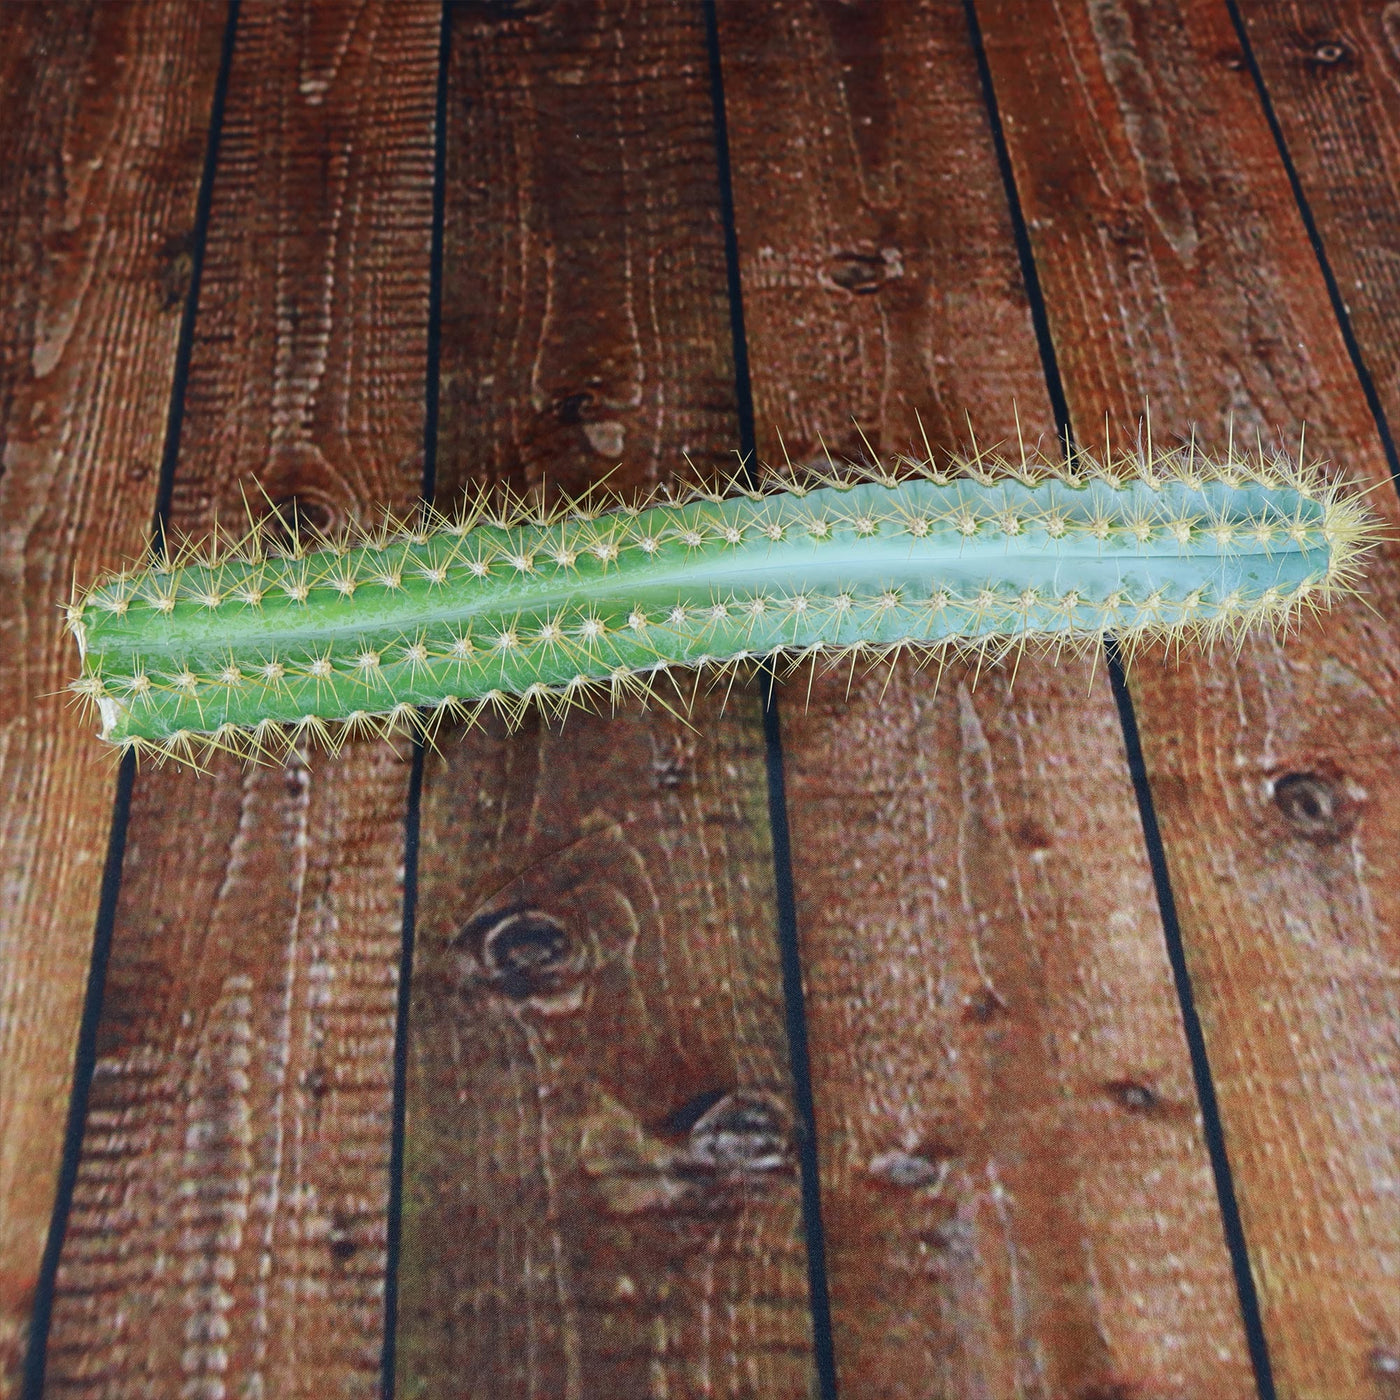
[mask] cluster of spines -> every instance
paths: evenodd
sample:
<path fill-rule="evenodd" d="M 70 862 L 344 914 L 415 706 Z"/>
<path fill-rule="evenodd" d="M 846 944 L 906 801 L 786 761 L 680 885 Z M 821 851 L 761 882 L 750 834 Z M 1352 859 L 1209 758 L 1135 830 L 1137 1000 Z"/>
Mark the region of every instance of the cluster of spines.
<path fill-rule="evenodd" d="M 610 501 L 595 515 L 568 507 L 547 516 L 522 501 L 510 510 L 487 510 L 481 503 L 454 520 L 428 510 L 412 528 L 389 521 L 373 533 L 350 531 L 283 549 L 268 545 L 265 532 L 255 528 L 239 542 L 220 542 L 155 557 L 107 578 L 77 597 L 67 610 L 70 622 L 79 623 L 92 611 L 123 616 L 133 607 L 168 616 L 182 602 L 213 611 L 231 605 L 257 609 L 274 600 L 305 605 L 319 598 L 348 600 L 367 587 L 393 593 L 415 578 L 434 588 L 468 578 L 488 585 L 503 578 L 571 574 L 583 559 L 607 568 L 632 557 L 655 558 L 668 548 L 738 547 L 757 538 L 780 544 L 793 531 L 821 540 L 845 524 L 858 536 L 874 536 L 890 524 L 915 539 L 949 527 L 968 540 L 993 534 L 1008 538 L 1041 529 L 1053 540 L 1132 538 L 1143 545 L 1163 536 L 1184 547 L 1205 538 L 1225 547 L 1237 542 L 1306 541 L 1318 537 L 1321 525 L 1314 511 L 1285 517 L 1270 509 L 1251 521 L 1173 516 L 1160 501 L 1129 516 L 1106 509 L 1087 521 L 1072 518 L 1059 509 L 1022 511 L 992 498 L 959 501 L 939 512 L 912 511 L 896 505 L 887 511 L 781 510 L 774 492 L 691 493 L 681 500 L 659 502 L 672 508 L 744 498 L 765 502 L 770 512 L 749 522 L 680 520 L 661 530 L 647 529 L 642 520 L 659 501 L 627 506 Z M 1275 462 L 1268 471 L 1247 473 L 1238 462 L 1211 475 L 1200 462 L 1173 478 L 1157 469 L 1130 477 L 1117 462 L 1114 471 L 1082 470 L 1082 453 L 1071 464 L 1081 469 L 1051 474 L 1042 464 L 993 477 L 984 470 L 960 478 L 945 471 L 843 473 L 819 484 L 844 488 L 872 482 L 891 487 L 914 478 L 948 486 L 960 479 L 986 487 L 1015 482 L 1032 487 L 1052 478 L 1077 487 L 1099 481 L 1117 491 L 1136 479 L 1160 488 L 1170 480 L 1194 490 L 1211 482 L 1302 490 L 1303 473 L 1285 476 Z M 538 547 L 522 551 L 516 537 L 523 526 L 550 532 Z M 784 494 L 800 500 L 816 488 L 810 478 L 798 486 L 774 477 Z M 1321 478 L 1308 478 L 1307 500 L 1325 502 L 1328 489 Z"/>
<path fill-rule="evenodd" d="M 965 595 L 934 582 L 921 597 L 902 584 L 872 593 L 774 588 L 743 596 L 718 591 L 701 604 L 629 608 L 611 617 L 592 600 L 567 601 L 544 615 L 411 628 L 371 645 L 341 638 L 299 656 L 227 654 L 115 674 L 85 654 L 83 675 L 71 688 L 102 711 L 105 731 L 116 714 L 165 698 L 260 689 L 279 711 L 292 696 L 348 684 L 364 701 L 336 717 L 305 713 L 244 723 L 184 724 L 164 734 L 121 733 L 118 745 L 194 761 L 202 750 L 222 749 L 273 760 L 307 739 L 334 750 L 346 737 L 368 733 L 430 735 L 443 721 L 470 721 L 492 708 L 516 724 L 532 703 L 554 712 L 627 695 L 655 695 L 658 676 L 670 682 L 679 704 L 688 702 L 674 667 L 735 664 L 781 655 L 794 665 L 814 656 L 833 665 L 886 661 L 912 645 L 941 660 L 957 652 L 993 660 L 1029 644 L 1082 651 L 1115 634 L 1126 653 L 1156 638 L 1210 642 L 1264 625 L 1283 626 L 1352 584 L 1375 529 L 1363 506 L 1286 453 L 1214 460 L 1189 448 L 1098 460 L 1087 454 L 953 457 L 941 465 L 904 458 L 889 468 L 854 467 L 771 478 L 761 491 L 732 480 L 721 489 L 659 494 L 644 503 L 588 499 L 545 510 L 537 500 L 478 498 L 452 520 L 426 509 L 418 521 L 279 544 L 258 526 L 237 543 L 219 537 L 100 581 L 69 604 L 69 624 L 83 645 L 89 632 L 148 628 L 184 608 L 217 613 L 236 634 L 241 616 L 256 631 L 274 608 L 292 617 L 351 602 L 365 590 L 387 603 L 411 586 L 431 599 L 438 589 L 597 580 L 671 555 L 784 543 L 789 537 L 920 540 L 946 532 L 968 542 L 1038 535 L 1061 544 L 1205 547 L 1225 555 L 1237 548 L 1325 548 L 1329 565 L 1318 574 L 1248 597 L 1112 593 L 1091 603 L 1070 586 L 1051 595 L 987 583 Z M 1294 493 L 1292 511 L 1267 503 L 1246 519 L 1173 509 L 1167 488 L 1196 492 L 1214 484 Z M 757 643 L 706 653 L 702 634 L 748 615 Z M 910 506 L 895 489 L 910 481 L 955 488 L 936 510 Z M 887 627 L 874 624 L 960 614 L 964 625 Z M 684 659 L 650 640 L 669 630 L 691 647 Z M 1025 491 L 1050 483 L 1065 488 L 1046 505 L 1029 502 Z M 529 679 L 536 657 L 550 656 L 552 682 Z M 1095 508 L 1071 512 L 1064 500 L 1098 486 L 1081 497 Z M 888 487 L 882 500 L 856 487 Z"/>

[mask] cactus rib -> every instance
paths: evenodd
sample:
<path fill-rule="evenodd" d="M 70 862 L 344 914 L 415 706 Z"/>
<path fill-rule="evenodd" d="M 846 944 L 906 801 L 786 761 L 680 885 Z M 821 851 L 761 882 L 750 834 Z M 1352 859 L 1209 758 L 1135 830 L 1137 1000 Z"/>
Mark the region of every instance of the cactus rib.
<path fill-rule="evenodd" d="M 110 743 L 192 761 L 205 748 L 271 758 L 308 736 L 332 745 L 354 732 L 421 731 L 446 718 L 472 717 L 491 705 L 515 722 L 532 701 L 558 711 L 601 694 L 646 692 L 672 667 L 731 666 L 769 655 L 884 658 L 908 646 L 997 657 L 1027 644 L 1083 650 L 1114 634 L 1129 652 L 1154 639 L 1176 646 L 1288 623 L 1354 585 L 1362 558 L 1378 537 L 1373 516 L 1320 472 L 1284 456 L 1213 461 L 1187 450 L 1101 462 L 1079 451 L 1063 459 L 1021 455 L 1013 464 L 983 455 L 779 479 L 763 490 L 706 491 L 639 504 L 571 502 L 549 513 L 517 501 L 495 509 L 483 498 L 454 521 L 427 511 L 419 522 L 276 549 L 259 528 L 235 547 L 214 541 L 106 578 L 74 596 L 66 615 L 83 657 L 74 691 L 95 706 Z"/>

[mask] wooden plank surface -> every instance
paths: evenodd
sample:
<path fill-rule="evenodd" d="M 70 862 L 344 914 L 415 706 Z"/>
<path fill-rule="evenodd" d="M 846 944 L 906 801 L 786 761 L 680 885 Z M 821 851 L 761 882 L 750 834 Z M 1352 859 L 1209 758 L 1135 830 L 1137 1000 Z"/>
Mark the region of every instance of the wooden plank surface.
<path fill-rule="evenodd" d="M 148 768 L 136 780 L 89 1116 L 50 1336 L 47 1394 L 92 1396 L 379 1395 L 397 983 L 401 953 L 404 822 L 410 768 L 405 754 L 372 742 L 274 770 L 218 761 L 207 775 Z M 284 0 L 245 5 L 238 21 L 171 516 L 175 529 L 196 532 L 243 515 L 242 492 L 289 501 L 322 524 L 410 508 L 421 488 L 440 8 L 433 0 L 325 5 Z"/>
<path fill-rule="evenodd" d="M 0 1397 L 17 1391 L 37 1275 L 50 1223 L 112 809 L 112 768 L 97 755 L 89 729 L 67 711 L 62 692 L 77 665 L 55 604 L 67 598 L 74 574 L 87 576 L 141 552 L 150 529 L 189 268 L 188 254 L 223 29 L 223 6 L 151 3 L 7 7 L 0 17 L 0 417 L 0 651 L 7 661 L 0 673 L 0 926 Z"/>
<path fill-rule="evenodd" d="M 1395 1187 L 1400 1129 L 1395 1040 L 1400 881 L 1400 777 L 1396 774 L 1398 561 L 1392 544 L 1370 569 L 1368 606 L 1352 601 L 1286 643 L 1254 641 L 1239 656 L 1138 668 L 1131 684 L 1190 970 L 1214 1076 L 1277 1389 L 1280 1396 L 1368 1400 L 1394 1393 L 1400 1236 Z M 1159 426 L 1199 424 L 1203 438 L 1222 441 L 1232 412 L 1236 434 L 1308 429 L 1309 447 L 1341 463 L 1353 481 L 1382 485 L 1372 499 L 1393 527 L 1399 513 L 1375 432 L 1227 10 L 1213 0 L 1170 9 L 1058 2 L 1052 16 L 1026 0 L 982 0 L 978 7 L 1073 419 L 1090 436 L 1104 413 L 1128 415 L 1149 395 Z"/>
<path fill-rule="evenodd" d="M 788 689 L 783 717 L 843 1394 L 1247 1395 L 1251 1383 L 1122 748 L 1104 677 L 1023 664 L 1017 679 L 896 676 Z M 411 1066 L 399 1382 L 402 1394 L 806 1394 L 810 1373 L 806 1288 L 758 713 L 742 697 L 702 705 L 692 732 L 660 712 L 449 736 L 427 769 Z M 53 1394 L 376 1392 L 407 767 L 392 749 L 367 746 L 281 772 L 143 773 L 136 791 L 90 1118 L 50 1337 Z M 5 306 L 0 503 L 13 588 L 0 590 L 0 638 L 24 655 L 5 687 L 4 864 L 21 896 L 0 932 L 0 1396 L 12 1390 L 49 1210 L 111 800 L 88 736 L 46 699 L 70 668 L 48 608 L 69 581 L 140 547 L 153 495 L 223 8 L 11 6 L 0 80 Z M 1400 1376 L 1397 1015 L 1394 557 L 1385 559 L 1370 603 L 1301 638 L 1170 672 L 1142 663 L 1134 691 L 1280 1395 L 1388 1400 Z M 442 498 L 469 480 L 645 483 L 737 441 L 703 27 L 682 6 L 462 6 L 453 54 Z M 752 362 L 763 453 L 860 450 L 851 412 L 883 450 L 908 448 L 918 407 L 936 444 L 956 441 L 965 404 L 986 437 L 1050 422 L 960 4 L 896 0 L 863 9 L 792 1 L 720 8 Z M 1075 426 L 1131 420 L 1149 392 L 1160 425 L 1309 425 L 1310 442 L 1377 482 L 1386 470 L 1224 7 L 978 3 Z M 413 499 L 421 470 L 437 5 L 270 3 L 244 9 L 173 512 L 186 529 L 241 513 L 240 479 L 327 520 Z M 1389 9 L 1298 0 L 1244 9 L 1383 402 L 1398 413 L 1386 294 L 1393 276 Z"/>
<path fill-rule="evenodd" d="M 939 686 L 911 661 L 862 681 L 793 679 L 782 691 L 783 734 L 817 1114 L 835 1346 L 842 1393 L 864 1397 L 1252 1395 L 1253 1385 L 1153 886 L 1105 665 L 1022 660 L 1015 677 L 950 666 Z M 821 460 L 823 441 L 839 455 L 865 455 L 852 415 L 883 454 L 922 449 L 916 412 L 939 451 L 966 440 L 965 408 L 985 441 L 1014 438 L 1013 401 L 1031 437 L 1054 430 L 964 8 L 931 0 L 853 8 L 791 0 L 761 7 L 729 2 L 719 10 L 745 301 L 761 454 Z"/>
<path fill-rule="evenodd" d="M 1400 422 L 1400 330 L 1392 314 L 1400 284 L 1400 108 L 1395 82 L 1400 69 L 1400 11 L 1372 0 L 1280 0 L 1266 5 L 1247 0 L 1240 6 L 1250 43 L 1344 302 L 1347 316 L 1393 431 Z"/>
<path fill-rule="evenodd" d="M 399 1397 L 807 1396 L 810 1366 L 806 1273 L 778 952 L 760 720 L 752 690 L 742 690 L 722 716 L 717 698 L 700 700 L 691 729 L 660 710 L 571 717 L 561 731 L 533 721 L 510 739 L 496 726 L 446 738 L 425 768 L 409 1065 L 397 1376 Z M 450 73 L 440 501 L 472 479 L 578 489 L 616 468 L 609 485 L 631 491 L 683 469 L 682 452 L 713 462 L 735 445 L 734 383 L 704 30 L 699 6 L 646 3 L 464 8 L 455 15 Z"/>

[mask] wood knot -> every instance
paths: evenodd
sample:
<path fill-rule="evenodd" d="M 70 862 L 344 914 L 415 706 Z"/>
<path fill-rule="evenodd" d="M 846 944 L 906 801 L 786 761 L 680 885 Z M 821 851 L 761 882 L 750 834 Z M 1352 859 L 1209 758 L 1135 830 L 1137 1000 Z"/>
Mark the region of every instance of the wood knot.
<path fill-rule="evenodd" d="M 784 1108 L 772 1096 L 753 1092 L 738 1091 L 723 1096 L 701 1114 L 690 1129 L 688 1158 L 693 1165 L 719 1171 L 759 1172 L 779 1169 L 787 1163 L 790 1147 L 790 1129 Z"/>
<path fill-rule="evenodd" d="M 1018 846 L 1029 851 L 1034 855 L 1048 851 L 1053 845 L 1053 838 L 1044 825 L 1033 817 L 1027 817 L 1016 823 L 1011 832 L 1012 838 Z"/>
<path fill-rule="evenodd" d="M 505 995 L 519 999 L 554 988 L 558 977 L 569 961 L 570 938 L 563 926 L 549 915 L 538 911 L 528 910 L 510 914 L 496 922 L 482 940 L 486 964 Z"/>
<path fill-rule="evenodd" d="M 951 1169 L 950 1155 L 940 1152 L 932 1152 L 927 1155 L 896 1150 L 877 1154 L 871 1159 L 867 1169 L 870 1175 L 885 1184 L 908 1190 L 931 1188 L 936 1193 L 944 1183 Z"/>
<path fill-rule="evenodd" d="M 598 454 L 610 458 L 621 457 L 625 446 L 625 429 L 622 423 L 614 420 L 590 422 L 583 424 L 584 435 L 591 449 Z"/>
<path fill-rule="evenodd" d="M 291 554 L 299 546 L 307 546 L 317 538 L 331 535 L 344 524 L 344 515 L 327 499 L 308 491 L 286 492 L 272 500 L 271 507 L 258 523 L 266 549 Z"/>
<path fill-rule="evenodd" d="M 757 1182 L 754 1177 L 784 1167 L 789 1159 L 790 1124 L 782 1104 L 763 1094 L 712 1090 L 697 1095 L 672 1113 L 654 1131 L 646 1129 L 632 1109 L 600 1090 L 593 1109 L 582 1122 L 578 1157 L 585 1173 L 595 1182 L 610 1213 L 627 1216 L 656 1210 L 694 1219 L 709 1219 L 741 1209 Z"/>
<path fill-rule="evenodd" d="M 478 972 L 491 988 L 512 1001 L 556 1005 L 556 1009 L 571 1009 L 578 998 L 568 995 L 575 990 L 585 964 L 585 953 L 563 924 L 548 913 L 524 905 L 490 911 L 472 919 L 453 941 L 452 948 L 468 959 L 468 972 Z"/>
<path fill-rule="evenodd" d="M 1124 1078 L 1105 1083 L 1103 1087 L 1106 1094 L 1124 1111 L 1145 1116 L 1153 1114 L 1159 1108 L 1160 1100 L 1158 1094 L 1148 1085 L 1132 1078 Z"/>
<path fill-rule="evenodd" d="M 554 411 L 559 422 L 567 426 L 577 426 L 583 422 L 585 412 L 592 403 L 593 395 L 588 391 L 581 391 L 563 396 L 556 400 Z"/>
<path fill-rule="evenodd" d="M 988 1025 L 1000 1015 L 1005 1015 L 1008 1009 L 1005 1000 L 991 987 L 982 987 L 975 993 L 966 998 L 964 1003 L 963 1020 L 978 1025 Z"/>
<path fill-rule="evenodd" d="M 1339 774 L 1319 771 L 1289 772 L 1273 781 L 1271 795 L 1284 820 L 1294 834 L 1320 845 L 1332 844 L 1347 836 L 1355 827 L 1358 815 L 1357 804 L 1346 791 Z"/>
<path fill-rule="evenodd" d="M 1347 70 L 1356 66 L 1356 54 L 1351 45 L 1341 38 L 1334 35 L 1311 36 L 1303 40 L 1308 66 L 1316 71 Z"/>
<path fill-rule="evenodd" d="M 661 1125 L 661 1131 L 669 1136 L 688 1135 L 705 1114 L 718 1103 L 727 1097 L 729 1091 L 724 1088 L 713 1088 L 697 1094 L 666 1116 Z"/>
<path fill-rule="evenodd" d="M 884 283 L 903 275 L 902 258 L 898 249 L 887 248 L 876 251 L 844 250 L 836 253 L 829 259 L 826 269 L 826 277 L 836 287 L 856 295 L 868 295 L 877 292 Z"/>
<path fill-rule="evenodd" d="M 1368 1357 L 1369 1369 L 1379 1383 L 1379 1393 L 1388 1400 L 1392 1396 L 1400 1397 L 1400 1348 L 1388 1346 L 1378 1346 L 1373 1348 Z"/>

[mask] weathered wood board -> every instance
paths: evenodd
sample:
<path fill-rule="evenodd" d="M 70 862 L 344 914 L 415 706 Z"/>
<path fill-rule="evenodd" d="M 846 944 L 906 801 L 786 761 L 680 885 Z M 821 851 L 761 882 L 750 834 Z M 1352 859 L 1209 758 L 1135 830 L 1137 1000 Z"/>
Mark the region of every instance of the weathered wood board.
<path fill-rule="evenodd" d="M 1023 659 L 1014 676 L 953 665 L 940 677 L 911 658 L 849 686 L 847 675 L 789 682 L 781 696 L 795 879 L 806 983 L 837 1365 L 843 1393 L 871 1397 L 1172 1394 L 1253 1395 L 1253 1383 L 1153 887 L 1106 664 Z M 860 9 L 792 0 L 773 5 L 722 4 L 720 14 L 746 315 L 761 452 L 821 461 L 824 446 L 859 461 L 868 442 L 885 455 L 967 443 L 966 411 L 984 442 L 1015 439 L 1014 402 L 1029 439 L 1055 433 L 966 16 L 961 4 L 892 2 Z"/>
<path fill-rule="evenodd" d="M 532 720 L 512 738 L 495 725 L 446 739 L 426 763 L 422 800 L 418 917 L 411 1014 L 397 1360 L 398 1396 L 807 1396 L 811 1372 L 806 1269 L 775 915 L 761 721 L 752 690 L 700 700 L 690 728 L 661 709 L 571 716 L 561 732 Z M 578 491 L 611 471 L 609 486 L 631 491 L 724 457 L 737 441 L 730 331 L 704 26 L 699 6 L 603 3 L 595 6 L 465 7 L 454 15 L 449 90 L 439 501 L 478 480 Z"/>
<path fill-rule="evenodd" d="M 1254 640 L 1241 653 L 1138 668 L 1131 685 L 1193 986 L 1207 1045 L 1278 1394 L 1372 1400 L 1393 1384 L 1400 1229 L 1395 1193 L 1400 1122 L 1395 1035 L 1400 883 L 1400 784 L 1396 763 L 1400 657 L 1395 624 L 1400 575 L 1393 543 L 1369 569 L 1370 593 L 1285 641 Z M 1058 3 L 1048 25 L 1043 7 L 1018 0 L 981 0 L 978 10 L 1075 428 L 1090 436 L 1106 411 L 1119 420 L 1149 400 L 1159 424 L 1198 424 L 1203 439 L 1266 434 L 1307 426 L 1309 448 L 1341 464 L 1393 526 L 1400 517 L 1382 450 L 1228 11 L 1212 0 L 1167 9 Z"/>
<path fill-rule="evenodd" d="M 1400 422 L 1400 347 L 1392 314 L 1400 289 L 1400 100 L 1395 83 L 1400 70 L 1400 16 L 1392 5 L 1348 0 L 1301 0 L 1268 6 L 1247 0 L 1241 7 L 1250 43 L 1363 364 L 1391 433 Z M 1367 1079 L 1361 1111 L 1366 1138 L 1333 1167 L 1342 1183 L 1357 1164 L 1369 1169 L 1370 1181 L 1363 1189 L 1330 1191 L 1331 1207 L 1345 1217 L 1365 1212 L 1362 1227 L 1328 1232 L 1341 1257 L 1332 1264 L 1334 1274 L 1350 1271 L 1350 1250 L 1371 1255 L 1361 1273 L 1366 1305 L 1360 1315 L 1339 1318 L 1342 1342 L 1352 1366 L 1381 1400 L 1400 1397 L 1400 1190 L 1400 1164 L 1395 1161 L 1400 1130 L 1400 1049 L 1394 1032 L 1400 1018 L 1400 944 L 1392 926 L 1384 943 L 1369 950 L 1366 1001 L 1377 1020 L 1362 1043 L 1346 1047 Z M 1304 829 L 1321 824 L 1324 843 L 1337 828 L 1328 804 L 1331 773 L 1320 784 L 1300 784 L 1289 811 Z M 1311 1336 L 1291 1341 L 1307 1347 Z"/>
<path fill-rule="evenodd" d="M 113 769 L 67 710 L 63 691 L 75 665 L 58 606 L 74 580 L 141 553 L 152 519 L 189 269 L 188 242 L 193 226 L 223 29 L 222 5 L 147 4 L 9 5 L 0 17 L 0 238 L 0 640 L 0 932 L 0 1397 L 17 1391 L 38 1274 L 52 1215 L 113 805 Z"/>
<path fill-rule="evenodd" d="M 282 770 L 215 761 L 207 772 L 143 769 L 135 786 L 90 1107 L 50 1334 L 47 1393 L 58 1395 L 379 1395 L 408 760 L 386 745 L 352 743 L 335 759 L 319 753 Z M 245 6 L 238 17 L 171 511 L 175 531 L 197 533 L 273 500 L 322 525 L 410 509 L 421 490 L 440 6 L 387 0 L 345 6 L 285 0 Z"/>
<path fill-rule="evenodd" d="M 1392 429 L 1400 422 L 1400 337 L 1393 310 L 1400 279 L 1400 199 L 1395 195 L 1400 174 L 1400 101 L 1395 88 L 1400 69 L 1400 10 L 1373 0 L 1244 0 L 1240 7 L 1250 45 L 1340 293 L 1347 319 Z"/>
<path fill-rule="evenodd" d="M 1130 683 L 1173 900 L 1163 921 L 1106 667 L 1021 661 L 1018 672 L 806 676 L 778 689 L 828 1273 L 811 1301 L 799 1171 L 804 1144 L 787 1040 L 763 716 L 752 688 L 700 698 L 689 727 L 662 707 L 445 733 L 425 759 L 417 809 L 410 748 L 361 744 L 274 770 L 142 771 L 131 804 L 88 1113 L 47 1340 L 49 1395 L 378 1395 L 386 1341 L 399 1396 L 825 1396 L 831 1345 L 843 1396 L 1287 1397 L 1292 1400 L 1400 1398 L 1400 1174 L 1396 546 L 1371 571 L 1372 595 L 1295 637 L 1168 668 L 1144 658 Z M 1400 518 L 1370 404 L 1400 422 L 1395 334 L 1400 37 L 1392 5 L 1363 0 L 1237 0 L 1155 5 L 1127 0 L 520 1 L 246 0 L 239 15 L 206 243 L 196 228 L 227 10 L 153 2 L 0 7 L 0 337 L 0 811 L 0 1400 L 17 1393 L 60 1157 L 111 820 L 113 772 L 58 694 L 73 665 L 54 604 L 82 577 L 140 550 L 156 503 L 168 423 L 183 424 L 169 512 L 178 532 L 290 503 L 317 525 L 410 507 L 427 467 L 444 505 L 468 484 L 635 491 L 698 465 L 732 470 L 751 387 L 760 456 L 803 460 L 956 445 L 968 409 L 982 441 L 1052 433 L 1056 401 L 1085 441 L 1151 407 L 1159 434 L 1298 431 Z M 416 909 L 397 1332 L 383 1333 L 404 895 Z M 1213 1181 L 1167 949 L 1181 937 L 1222 1121 L 1230 1175 Z M 435 141 L 446 154 L 441 380 L 430 377 Z M 1237 1201 L 1250 1271 L 1241 1309 L 1216 1190 Z M 732 180 L 743 316 L 730 304 L 723 181 Z M 717 23 L 729 148 L 717 147 L 707 23 Z M 178 342 L 200 253 L 204 267 L 187 382 Z M 434 131 L 447 22 L 446 130 Z"/>

